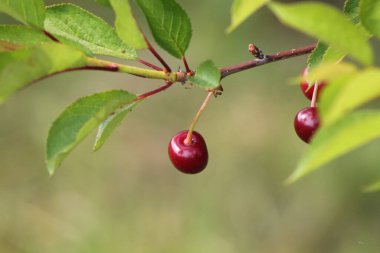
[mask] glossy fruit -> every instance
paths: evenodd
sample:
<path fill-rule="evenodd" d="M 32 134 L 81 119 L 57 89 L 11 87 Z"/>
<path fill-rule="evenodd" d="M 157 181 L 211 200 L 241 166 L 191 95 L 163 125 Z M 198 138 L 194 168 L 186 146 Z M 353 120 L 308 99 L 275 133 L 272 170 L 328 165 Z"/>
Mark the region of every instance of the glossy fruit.
<path fill-rule="evenodd" d="M 189 144 L 185 144 L 185 140 L 187 136 L 188 130 L 184 130 L 176 134 L 171 140 L 169 144 L 168 151 L 170 159 L 174 166 L 180 171 L 187 174 L 195 174 L 201 172 L 206 166 L 208 162 L 208 152 L 206 144 L 202 136 L 197 132 L 193 131 L 192 136 L 192 142 Z"/>
<path fill-rule="evenodd" d="M 319 126 L 319 122 L 318 111 L 316 107 L 306 107 L 298 112 L 295 117 L 294 122 L 294 127 L 297 134 L 304 142 L 309 143 L 312 137 L 317 130 Z"/>
<path fill-rule="evenodd" d="M 315 84 L 313 84 L 309 89 L 309 85 L 307 81 L 308 71 L 308 70 L 306 67 L 303 74 L 303 80 L 300 85 L 301 90 L 306 97 L 310 100 L 312 100 L 313 94 L 315 88 Z M 325 84 L 324 82 L 320 82 L 318 85 L 317 101 L 319 99 L 319 95 L 320 95 L 325 86 Z"/>

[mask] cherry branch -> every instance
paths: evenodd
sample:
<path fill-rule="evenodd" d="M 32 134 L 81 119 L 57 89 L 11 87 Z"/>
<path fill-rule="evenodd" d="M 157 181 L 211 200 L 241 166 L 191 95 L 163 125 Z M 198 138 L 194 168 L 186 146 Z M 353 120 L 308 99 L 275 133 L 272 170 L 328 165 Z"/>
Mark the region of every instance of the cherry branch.
<path fill-rule="evenodd" d="M 142 94 L 138 96 L 135 100 L 135 101 L 139 101 L 143 99 L 145 99 L 151 96 L 163 91 L 172 86 L 173 82 L 167 81 L 165 85 L 163 85 L 158 88 Z"/>
<path fill-rule="evenodd" d="M 233 74 L 249 69 L 270 63 L 290 58 L 294 57 L 311 53 L 315 48 L 317 44 L 315 44 L 304 47 L 280 52 L 271 55 L 267 55 L 262 59 L 257 59 L 247 62 L 239 64 L 221 68 L 220 70 L 221 72 L 221 77 L 222 79 L 232 74 Z"/>

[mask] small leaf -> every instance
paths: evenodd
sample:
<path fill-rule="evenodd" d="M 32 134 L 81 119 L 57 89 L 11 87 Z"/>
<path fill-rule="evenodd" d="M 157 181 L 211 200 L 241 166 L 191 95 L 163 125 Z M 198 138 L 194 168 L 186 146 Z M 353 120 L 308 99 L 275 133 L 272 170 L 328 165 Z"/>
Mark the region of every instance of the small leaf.
<path fill-rule="evenodd" d="M 371 64 L 373 60 L 372 49 L 370 45 L 367 41 L 367 36 L 364 32 L 349 21 L 344 15 L 334 8 L 326 4 L 314 2 L 309 3 L 284 4 L 272 3 L 269 5 L 272 11 L 276 14 L 278 18 L 286 24 L 303 32 L 311 36 L 313 36 L 345 53 L 350 54 L 359 61 L 364 64 Z"/>
<path fill-rule="evenodd" d="M 23 23 L 32 25 L 39 28 L 43 28 L 43 26 L 45 15 L 45 9 L 43 0 L 0 0 L 0 12 L 3 12 Z"/>
<path fill-rule="evenodd" d="M 219 70 L 216 66 L 211 60 L 207 60 L 199 65 L 196 69 L 196 73 L 194 77 L 189 77 L 189 81 L 198 86 L 205 89 L 213 89 L 219 86 L 220 84 L 221 75 Z"/>
<path fill-rule="evenodd" d="M 134 17 L 128 0 L 109 0 L 115 13 L 116 17 L 115 23 L 116 31 L 120 38 L 128 45 L 132 48 L 139 49 L 143 49 L 148 47 L 145 41 L 144 37 L 139 28 Z"/>
<path fill-rule="evenodd" d="M 135 59 L 137 56 L 135 50 L 121 41 L 112 27 L 100 18 L 79 7 L 72 4 L 61 4 L 57 5 L 49 6 L 46 11 L 45 29 L 64 43 L 82 50 L 88 51 L 94 54 L 111 56 L 128 59 Z"/>
<path fill-rule="evenodd" d="M 354 24 L 356 24 L 360 22 L 360 9 L 359 4 L 360 0 L 346 0 L 344 6 L 343 12 L 350 17 L 350 18 Z"/>
<path fill-rule="evenodd" d="M 341 81 L 337 83 L 332 83 L 324 91 L 321 97 L 320 108 L 323 124 L 329 124 L 341 118 L 353 110 L 366 103 L 379 97 L 380 97 L 380 69 L 367 69 L 369 70 L 362 71 L 347 80 Z M 337 87 L 331 87 L 333 86 L 339 86 Z"/>
<path fill-rule="evenodd" d="M 325 127 L 320 128 L 312 140 L 311 144 L 304 155 L 301 159 L 296 169 L 286 181 L 288 184 L 293 183 L 309 173 L 317 169 L 321 166 L 349 152 L 362 146 L 379 137 L 380 137 L 380 112 L 376 111 L 364 111 L 353 113 Z"/>
<path fill-rule="evenodd" d="M 17 46 L 32 46 L 40 44 L 42 42 L 50 42 L 51 40 L 42 32 L 26 26 L 14 25 L 0 25 L 0 41 L 7 42 Z"/>
<path fill-rule="evenodd" d="M 61 44 L 55 43 L 48 43 L 37 46 L 18 50 L 10 52 L 0 52 L 0 104 L 9 96 L 21 88 L 34 81 L 36 81 L 43 77 L 66 69 L 80 67 L 86 65 L 86 59 L 82 52 Z"/>
<path fill-rule="evenodd" d="M 47 143 L 47 150 L 46 152 L 48 172 L 52 175 L 65 157 L 94 129 L 107 119 L 111 113 L 115 112 L 119 108 L 132 102 L 137 97 L 127 91 L 117 90 L 110 91 L 96 94 L 87 97 L 81 98 L 65 109 L 63 113 L 55 120 L 51 128 L 50 127 Z"/>
<path fill-rule="evenodd" d="M 328 48 L 329 47 L 325 44 L 321 42 L 318 42 L 316 47 L 313 51 L 308 58 L 308 66 L 311 70 L 312 69 L 319 65 L 321 62 L 325 53 Z"/>
<path fill-rule="evenodd" d="M 100 149 L 115 129 L 122 121 L 141 101 L 142 100 L 139 101 L 130 103 L 125 106 L 120 110 L 119 110 L 107 118 L 99 127 L 94 146 L 94 151 L 96 151 Z"/>
<path fill-rule="evenodd" d="M 192 34 L 192 30 L 190 20 L 185 11 L 173 0 L 137 0 L 138 4 L 144 13 L 147 19 L 153 35 L 157 43 L 164 49 L 175 57 L 180 58 L 185 54 L 190 42 Z"/>
<path fill-rule="evenodd" d="M 360 4 L 360 15 L 362 23 L 368 31 L 369 31 L 379 38 L 380 38 L 380 1 L 378 0 L 362 0 Z"/>
<path fill-rule="evenodd" d="M 232 6 L 231 15 L 231 23 L 229 27 L 226 29 L 227 33 L 231 32 L 236 28 L 250 16 L 268 2 L 271 0 L 254 0 L 256 1 L 248 0 L 234 0 L 234 2 Z"/>
<path fill-rule="evenodd" d="M 375 181 L 376 182 L 370 184 L 363 189 L 364 192 L 368 192 L 367 193 L 380 191 L 380 180 L 379 180 Z"/>

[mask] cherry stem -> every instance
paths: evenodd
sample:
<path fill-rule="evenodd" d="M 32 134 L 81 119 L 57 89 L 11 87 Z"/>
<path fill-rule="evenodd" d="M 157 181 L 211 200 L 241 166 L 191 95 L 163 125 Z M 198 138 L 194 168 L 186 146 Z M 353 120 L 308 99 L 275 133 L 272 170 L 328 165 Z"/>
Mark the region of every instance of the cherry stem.
<path fill-rule="evenodd" d="M 317 95 L 318 91 L 318 87 L 319 85 L 317 80 L 314 85 L 313 95 L 312 98 L 311 103 L 311 107 L 316 107 Z"/>
<path fill-rule="evenodd" d="M 249 69 L 266 64 L 277 61 L 294 57 L 311 53 L 315 48 L 317 44 L 315 44 L 304 47 L 280 52 L 272 55 L 268 55 L 263 59 L 256 59 L 248 62 L 230 66 L 221 68 L 220 70 L 221 72 L 221 78 L 224 78 L 232 74 L 240 72 Z"/>
<path fill-rule="evenodd" d="M 202 105 L 198 111 L 189 128 L 186 139 L 184 141 L 185 145 L 190 145 L 192 141 L 192 134 L 195 127 L 199 119 L 199 118 L 205 109 L 213 94 L 212 90 L 211 92 L 209 92 L 207 96 Z"/>
<path fill-rule="evenodd" d="M 173 85 L 173 82 L 167 81 L 165 85 L 163 85 L 158 88 L 142 94 L 138 96 L 135 100 L 136 101 L 141 101 L 139 100 L 145 99 L 149 97 L 165 90 Z"/>
<path fill-rule="evenodd" d="M 140 58 L 136 60 L 138 61 L 138 62 L 146 66 L 158 71 L 163 71 L 163 69 L 162 68 L 155 65 L 144 60 Z"/>
<path fill-rule="evenodd" d="M 169 73 L 171 72 L 171 68 L 169 66 L 165 61 L 160 55 L 153 47 L 144 34 L 144 38 L 149 50 L 156 58 L 164 67 L 164 72 L 169 72 Z"/>
<path fill-rule="evenodd" d="M 187 74 L 188 76 L 191 75 L 191 71 L 192 72 L 190 68 L 189 67 L 187 60 L 185 56 L 184 57 L 183 55 L 182 60 L 186 69 Z"/>
<path fill-rule="evenodd" d="M 53 41 L 58 42 L 56 43 L 60 43 L 60 41 L 53 35 L 47 31 L 45 30 L 43 30 L 44 34 Z"/>

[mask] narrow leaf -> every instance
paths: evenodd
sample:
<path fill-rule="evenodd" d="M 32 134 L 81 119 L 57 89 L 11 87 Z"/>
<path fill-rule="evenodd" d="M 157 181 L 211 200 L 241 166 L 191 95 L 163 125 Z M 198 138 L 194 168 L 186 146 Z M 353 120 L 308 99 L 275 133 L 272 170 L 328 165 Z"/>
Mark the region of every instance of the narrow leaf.
<path fill-rule="evenodd" d="M 380 38 L 380 1 L 378 0 L 362 0 L 360 6 L 360 15 L 362 23 L 368 31 L 369 31 L 379 38 Z"/>
<path fill-rule="evenodd" d="M 153 35 L 157 43 L 164 49 L 175 57 L 180 58 L 185 54 L 190 42 L 192 34 L 192 30 L 190 20 L 185 11 L 173 0 L 137 0 L 138 4 L 144 13 L 147 19 Z"/>
<path fill-rule="evenodd" d="M 339 86 L 325 89 L 321 97 L 320 108 L 323 124 L 330 124 L 334 121 L 339 119 L 358 107 L 370 101 L 380 97 L 380 69 L 370 69 L 361 72 L 349 79 L 336 83 L 331 83 L 331 86 Z"/>
<path fill-rule="evenodd" d="M 269 5 L 272 10 L 277 16 L 282 21 L 286 24 L 320 40 L 338 49 L 344 53 L 350 54 L 359 61 L 364 64 L 371 64 L 373 60 L 372 49 L 370 45 L 367 41 L 367 35 L 347 19 L 344 15 L 334 8 L 326 4 L 314 2 L 316 3 L 308 3 L 285 4 L 273 3 Z"/>
<path fill-rule="evenodd" d="M 379 137 L 380 137 L 380 112 L 376 111 L 363 111 L 353 113 L 333 123 L 318 130 L 312 141 L 310 146 L 300 161 L 296 169 L 287 180 L 287 183 L 292 183 L 329 162 L 353 150 L 358 148 Z"/>
<path fill-rule="evenodd" d="M 7 42 L 17 46 L 32 46 L 37 45 L 43 42 L 47 42 L 52 41 L 46 36 L 45 36 L 43 32 L 34 29 L 26 26 L 16 25 L 0 25 L 0 41 Z"/>
<path fill-rule="evenodd" d="M 70 68 L 74 68 L 84 66 L 86 65 L 86 58 L 81 52 L 64 45 L 56 43 L 48 43 L 37 46 L 18 50 L 10 52 L 0 52 L 0 103 L 4 101 L 9 96 L 21 88 L 32 82 L 36 81 L 45 76 Z"/>
<path fill-rule="evenodd" d="M 135 59 L 137 56 L 135 50 L 121 41 L 112 27 L 100 18 L 79 7 L 72 4 L 60 4 L 47 7 L 46 12 L 45 29 L 64 43 L 82 50 L 88 51 L 94 54 L 111 56 L 128 59 Z"/>
<path fill-rule="evenodd" d="M 109 115 L 121 107 L 132 102 L 137 96 L 122 90 L 114 90 L 85 97 L 78 100 L 64 110 L 62 114 L 55 120 L 51 128 L 50 127 L 47 143 L 47 150 L 46 152 L 48 172 L 52 175 L 65 157 L 94 129 L 110 116 Z"/>
<path fill-rule="evenodd" d="M 45 9 L 43 0 L 0 0 L 0 12 L 3 12 L 23 23 L 32 25 L 39 28 L 43 28 L 43 26 L 45 15 Z"/>
<path fill-rule="evenodd" d="M 133 102 L 125 106 L 120 110 L 117 111 L 106 119 L 99 127 L 94 146 L 94 151 L 95 151 L 99 150 L 110 136 L 115 129 L 130 112 L 142 101 L 137 101 L 139 102 Z"/>
<path fill-rule="evenodd" d="M 109 0 L 115 13 L 116 17 L 115 23 L 116 31 L 120 38 L 128 45 L 132 48 L 139 49 L 143 49 L 148 47 L 145 41 L 144 37 L 139 28 L 134 17 L 128 0 Z"/>
<path fill-rule="evenodd" d="M 219 86 L 220 82 L 221 75 L 219 70 L 216 66 L 211 60 L 207 60 L 199 65 L 196 69 L 196 73 L 194 77 L 189 77 L 189 81 L 198 86 L 205 89 L 213 89 Z"/>
<path fill-rule="evenodd" d="M 231 23 L 227 29 L 226 31 L 229 33 L 233 31 L 236 28 L 250 16 L 268 2 L 271 0 L 254 0 L 256 1 L 248 0 L 235 0 L 233 3 L 231 11 Z"/>
<path fill-rule="evenodd" d="M 375 181 L 374 183 L 370 184 L 363 189 L 364 192 L 375 192 L 380 191 L 380 180 Z"/>

